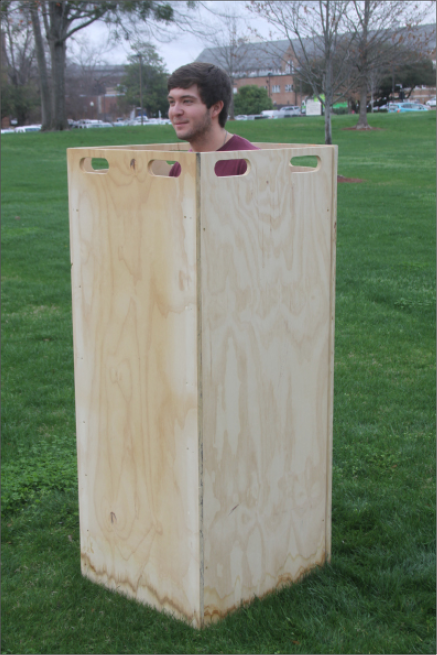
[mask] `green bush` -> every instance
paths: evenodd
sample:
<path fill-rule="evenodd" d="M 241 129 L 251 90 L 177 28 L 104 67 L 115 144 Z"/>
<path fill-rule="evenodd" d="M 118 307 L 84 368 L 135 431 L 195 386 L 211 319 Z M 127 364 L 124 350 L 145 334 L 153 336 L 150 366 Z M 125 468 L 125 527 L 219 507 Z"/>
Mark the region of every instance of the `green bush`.
<path fill-rule="evenodd" d="M 273 109 L 273 104 L 267 92 L 264 88 L 253 85 L 247 85 L 240 88 L 237 94 L 234 98 L 234 109 L 235 115 L 244 114 L 258 114 L 265 110 Z"/>
<path fill-rule="evenodd" d="M 40 100 L 39 92 L 36 86 L 32 83 L 25 85 L 15 85 L 11 84 L 6 80 L 2 80 L 1 87 L 1 94 L 2 98 L 1 109 L 1 118 L 8 116 L 13 117 L 17 119 L 19 125 L 23 125 L 30 116 L 39 108 Z"/>

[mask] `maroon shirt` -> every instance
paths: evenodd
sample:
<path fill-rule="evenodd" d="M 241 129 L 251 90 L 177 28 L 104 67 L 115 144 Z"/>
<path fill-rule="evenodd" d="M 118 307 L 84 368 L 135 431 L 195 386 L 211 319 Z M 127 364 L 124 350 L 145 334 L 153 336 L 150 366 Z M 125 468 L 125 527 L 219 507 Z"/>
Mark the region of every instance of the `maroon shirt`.
<path fill-rule="evenodd" d="M 245 173 L 247 169 L 247 162 L 243 159 L 238 159 L 234 160 L 226 160 L 217 162 L 216 167 L 216 172 L 217 176 L 230 176 L 241 175 Z M 252 150 L 258 150 L 260 149 L 247 140 L 237 135 L 233 135 L 217 152 L 229 151 Z M 178 161 L 170 168 L 169 176 L 178 177 L 181 173 L 181 167 Z"/>

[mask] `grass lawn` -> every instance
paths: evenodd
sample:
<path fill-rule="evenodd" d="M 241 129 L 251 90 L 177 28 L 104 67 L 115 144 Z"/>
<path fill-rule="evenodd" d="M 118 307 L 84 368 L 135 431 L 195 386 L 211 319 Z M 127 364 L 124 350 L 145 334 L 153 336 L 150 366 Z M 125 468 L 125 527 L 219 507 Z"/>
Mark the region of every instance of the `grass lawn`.
<path fill-rule="evenodd" d="M 382 129 L 364 133 L 342 130 L 358 120 L 353 116 L 333 117 L 333 141 L 339 145 L 339 174 L 365 182 L 338 185 L 338 214 L 332 564 L 312 573 L 297 584 L 243 608 L 212 627 L 199 632 L 174 619 L 97 586 L 81 577 L 76 472 L 71 307 L 66 161 L 66 147 L 175 141 L 172 127 L 119 128 L 44 134 L 12 134 L 2 137 L 2 329 L 3 333 L 2 534 L 2 653 L 435 653 L 435 162 L 436 113 L 371 116 L 370 123 Z M 231 131 L 255 141 L 323 143 L 323 118 L 290 119 L 228 124 Z"/>

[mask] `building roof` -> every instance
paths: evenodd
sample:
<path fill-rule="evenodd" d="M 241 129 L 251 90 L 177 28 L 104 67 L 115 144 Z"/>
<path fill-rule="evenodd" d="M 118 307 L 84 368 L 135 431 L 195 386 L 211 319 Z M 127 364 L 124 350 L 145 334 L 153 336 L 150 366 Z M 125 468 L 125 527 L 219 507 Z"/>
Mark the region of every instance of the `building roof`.
<path fill-rule="evenodd" d="M 291 57 L 291 45 L 297 54 L 302 50 L 298 39 L 291 40 L 282 40 L 247 43 L 243 42 L 234 46 L 224 46 L 205 48 L 194 61 L 209 63 L 219 66 L 238 75 L 254 74 L 265 75 L 269 72 L 275 73 L 288 72 L 287 64 Z M 403 28 L 406 34 L 404 42 L 407 46 L 410 43 L 423 52 L 435 57 L 436 43 L 436 24 L 428 24 L 411 28 Z M 302 39 L 307 52 L 313 50 L 324 51 L 319 37 Z"/>
<path fill-rule="evenodd" d="M 265 71 L 264 75 L 269 71 L 282 71 L 284 63 L 287 59 L 287 53 L 290 49 L 290 44 L 288 40 L 273 41 L 250 43 L 241 43 L 233 48 L 225 46 L 206 48 L 197 57 L 196 61 L 214 64 L 222 67 L 228 69 L 231 56 L 233 59 L 233 69 L 238 72 Z"/>

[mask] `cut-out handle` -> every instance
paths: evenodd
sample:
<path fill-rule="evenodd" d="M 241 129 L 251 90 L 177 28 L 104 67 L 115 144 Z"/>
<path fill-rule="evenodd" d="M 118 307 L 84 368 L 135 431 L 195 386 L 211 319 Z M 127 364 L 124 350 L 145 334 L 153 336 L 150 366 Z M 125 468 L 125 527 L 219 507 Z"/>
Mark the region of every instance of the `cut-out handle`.
<path fill-rule="evenodd" d="M 162 177 L 178 177 L 181 173 L 181 167 L 179 163 L 175 161 L 157 160 L 153 160 L 149 162 L 149 173 L 155 176 Z"/>
<path fill-rule="evenodd" d="M 82 159 L 80 163 L 81 169 L 88 173 L 107 173 L 109 169 L 109 164 L 106 158 L 94 158 L 88 157 Z"/>
<path fill-rule="evenodd" d="M 221 160 L 216 163 L 214 169 L 216 176 L 221 177 L 241 176 L 249 174 L 250 169 L 250 164 L 248 160 L 244 159 L 231 159 L 227 160 Z"/>
<path fill-rule="evenodd" d="M 321 161 L 319 157 L 315 155 L 307 155 L 305 156 L 298 156 L 292 157 L 290 163 L 290 167 L 292 172 L 303 173 L 309 173 L 317 171 L 321 165 Z"/>

